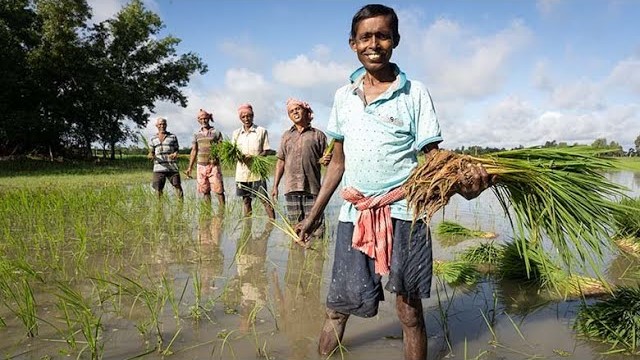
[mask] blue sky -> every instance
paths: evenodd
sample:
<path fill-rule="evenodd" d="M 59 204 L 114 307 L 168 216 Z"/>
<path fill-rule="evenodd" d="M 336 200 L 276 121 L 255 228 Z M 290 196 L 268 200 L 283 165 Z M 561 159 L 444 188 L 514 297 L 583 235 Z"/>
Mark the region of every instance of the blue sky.
<path fill-rule="evenodd" d="M 617 141 L 627 150 L 640 133 L 640 30 L 636 23 L 640 13 L 640 2 L 632 0 L 541 0 L 535 1 L 450 0 L 446 1 L 381 1 L 395 9 L 400 19 L 401 41 L 392 58 L 412 79 L 423 82 L 431 92 L 445 139 L 441 146 L 447 148 L 473 145 L 506 147 L 538 145 L 550 140 L 589 144 L 598 137 Z M 195 117 L 200 107 L 214 113 L 215 126 L 228 136 L 240 124 L 235 110 L 240 103 L 247 102 L 254 104 L 255 122 L 269 130 L 272 147 L 277 146 L 282 132 L 291 125 L 285 113 L 285 101 L 289 96 L 309 101 L 315 112 L 314 126 L 324 130 L 335 91 L 359 65 L 347 42 L 352 15 L 367 2 L 328 0 L 293 1 L 245 0 L 146 0 L 147 7 L 160 15 L 166 26 L 163 32 L 183 39 L 178 50 L 195 52 L 208 64 L 209 73 L 194 77 L 185 92 L 190 100 L 187 108 L 159 102 L 155 115 L 167 117 L 169 130 L 177 134 L 182 146 L 187 146 L 197 126 Z M 90 0 L 96 22 L 114 15 L 126 0 Z M 151 123 L 142 133 L 150 136 L 156 130 Z"/>

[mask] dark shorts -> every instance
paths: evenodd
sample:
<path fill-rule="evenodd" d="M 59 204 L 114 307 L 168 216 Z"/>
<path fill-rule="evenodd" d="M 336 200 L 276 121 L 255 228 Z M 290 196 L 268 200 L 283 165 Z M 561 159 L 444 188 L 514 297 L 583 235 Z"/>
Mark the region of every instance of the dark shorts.
<path fill-rule="evenodd" d="M 266 189 L 266 180 L 260 180 L 253 182 L 236 182 L 236 195 L 243 198 L 247 197 L 251 198 L 255 198 L 257 193 L 262 194 L 268 200 L 269 196 Z"/>
<path fill-rule="evenodd" d="M 316 195 L 303 192 L 293 192 L 291 193 L 285 194 L 285 202 L 287 219 L 292 226 L 303 220 L 309 213 L 316 199 Z M 324 231 L 324 215 L 320 219 L 320 225 L 313 235 L 316 236 L 321 236 Z"/>
<path fill-rule="evenodd" d="M 181 185 L 181 181 L 180 176 L 178 172 L 154 172 L 152 179 L 152 186 L 155 190 L 159 191 L 163 191 L 167 178 L 169 181 L 174 187 L 178 187 Z"/>
<path fill-rule="evenodd" d="M 360 251 L 352 248 L 353 223 L 339 222 L 337 229 L 336 243 L 332 276 L 326 302 L 327 307 L 342 313 L 346 313 L 362 317 L 372 317 L 377 314 L 379 302 L 385 299 L 382 284 L 382 277 L 374 272 L 374 260 Z M 415 222 L 392 219 L 393 225 L 393 242 L 391 260 L 391 269 L 385 289 L 393 293 L 402 294 L 409 297 L 422 298 L 430 297 L 432 273 L 432 246 L 430 233 L 425 223 L 421 221 Z"/>

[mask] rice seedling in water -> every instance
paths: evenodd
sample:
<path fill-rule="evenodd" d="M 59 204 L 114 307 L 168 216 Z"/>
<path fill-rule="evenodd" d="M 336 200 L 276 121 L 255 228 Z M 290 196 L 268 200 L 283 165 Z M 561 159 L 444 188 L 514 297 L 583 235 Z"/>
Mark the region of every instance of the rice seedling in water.
<path fill-rule="evenodd" d="M 0 261 L 0 297 L 6 308 L 18 318 L 24 326 L 28 337 L 35 337 L 38 333 L 38 328 L 37 303 L 31 285 L 31 280 L 37 279 L 42 281 L 38 274 L 25 263 L 10 263 L 6 261 Z"/>
<path fill-rule="evenodd" d="M 475 238 L 479 238 L 490 239 L 494 238 L 498 235 L 492 232 L 487 232 L 479 230 L 475 230 L 467 228 L 460 224 L 452 221 L 445 221 L 439 222 L 435 230 L 436 234 L 444 237 Z"/>
<path fill-rule="evenodd" d="M 563 297 L 577 297 L 599 295 L 604 294 L 608 292 L 608 285 L 597 279 L 580 275 L 570 274 L 553 262 L 547 253 L 538 247 L 528 247 L 526 259 L 520 247 L 521 241 L 515 241 L 505 245 L 498 266 L 499 273 L 506 279 L 523 281 L 532 283 L 549 290 L 554 291 Z"/>
<path fill-rule="evenodd" d="M 631 353 L 637 353 L 640 336 L 640 289 L 636 287 L 619 287 L 613 291 L 612 297 L 594 304 L 582 304 L 578 312 L 574 325 L 574 329 L 584 336 L 602 341 L 611 344 L 612 350 L 623 349 Z"/>
<path fill-rule="evenodd" d="M 458 285 L 462 284 L 471 285 L 475 284 L 479 278 L 479 274 L 474 265 L 468 262 L 460 260 L 448 261 L 435 260 L 433 263 L 433 274 L 444 279 L 444 281 L 451 285 Z"/>
<path fill-rule="evenodd" d="M 87 349 L 90 351 L 91 359 L 98 359 L 102 358 L 104 344 L 100 342 L 102 330 L 102 315 L 97 315 L 93 312 L 91 301 L 83 297 L 80 293 L 73 289 L 67 284 L 59 282 L 57 284 L 58 291 L 55 295 L 59 298 L 58 308 L 64 313 L 64 319 L 72 331 L 78 325 L 87 345 L 79 351 L 78 358 Z M 73 332 L 67 337 L 67 341 L 73 348 L 76 347 Z"/>
<path fill-rule="evenodd" d="M 461 260 L 477 265 L 496 265 L 498 264 L 503 252 L 504 247 L 496 245 L 492 240 L 491 242 L 481 243 L 475 246 L 465 249 L 460 255 Z"/>
<path fill-rule="evenodd" d="M 550 240 L 566 265 L 590 263 L 592 269 L 598 271 L 595 261 L 602 259 L 604 251 L 610 244 L 610 230 L 613 226 L 614 215 L 628 209 L 618 204 L 615 199 L 626 198 L 624 187 L 611 182 L 604 177 L 603 172 L 616 169 L 616 162 L 598 156 L 603 152 L 585 146 L 563 148 L 530 148 L 496 152 L 483 157 L 462 156 L 446 150 L 434 151 L 423 165 L 417 167 L 404 187 L 407 199 L 416 219 L 425 217 L 428 222 L 433 214 L 447 204 L 451 196 L 458 192 L 461 185 L 472 180 L 465 177 L 465 169 L 472 164 L 482 164 L 489 174 L 496 176 L 496 183 L 491 187 L 520 238 L 532 243 L 541 243 L 545 237 Z M 522 242 L 522 248 L 526 258 L 528 243 Z"/>

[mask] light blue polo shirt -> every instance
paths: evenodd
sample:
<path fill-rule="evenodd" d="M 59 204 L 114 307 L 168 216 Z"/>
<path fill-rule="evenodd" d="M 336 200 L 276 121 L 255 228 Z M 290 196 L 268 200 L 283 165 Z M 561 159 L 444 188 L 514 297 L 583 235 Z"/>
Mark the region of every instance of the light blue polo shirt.
<path fill-rule="evenodd" d="M 405 183 L 411 172 L 418 165 L 417 156 L 425 145 L 442 141 L 440 128 L 429 92 L 421 82 L 407 80 L 406 75 L 393 63 L 397 76 L 395 82 L 376 100 L 367 105 L 362 95 L 365 69 L 361 67 L 350 76 L 351 83 L 340 88 L 336 92 L 327 130 L 327 135 L 343 142 L 345 158 L 345 169 L 342 180 L 342 187 L 354 187 L 367 196 L 382 195 Z M 408 221 L 413 219 L 413 215 L 408 209 L 405 199 L 391 204 L 391 217 Z M 339 220 L 345 222 L 355 222 L 357 211 L 353 205 L 345 201 L 340 211 Z"/>

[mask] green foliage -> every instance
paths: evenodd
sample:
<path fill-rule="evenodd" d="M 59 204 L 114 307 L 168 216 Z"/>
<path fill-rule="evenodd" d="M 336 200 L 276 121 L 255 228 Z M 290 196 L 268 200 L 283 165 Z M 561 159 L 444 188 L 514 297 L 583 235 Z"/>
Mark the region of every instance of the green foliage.
<path fill-rule="evenodd" d="M 186 106 L 187 98 L 180 90 L 187 85 L 192 74 L 206 72 L 207 66 L 193 53 L 178 54 L 176 49 L 180 40 L 172 36 L 161 37 L 162 22 L 158 15 L 146 9 L 141 1 L 133 0 L 111 19 L 90 25 L 91 9 L 85 0 L 13 0 L 0 3 L 0 76 L 0 144 L 0 154 L 36 152 L 54 157 L 61 154 L 89 156 L 92 142 L 100 142 L 111 149 L 111 157 L 115 158 L 115 148 L 117 143 L 135 136 L 135 132 L 126 125 L 127 119 L 137 127 L 145 127 L 158 99 Z"/>
<path fill-rule="evenodd" d="M 638 345 L 640 338 L 640 289 L 636 287 L 621 287 L 614 290 L 613 296 L 607 299 L 591 305 L 582 303 L 575 322 L 574 327 L 578 332 L 585 336 L 601 340 L 603 342 L 611 344 L 613 349 L 623 349 L 632 353 L 636 353 L 638 349 Z"/>

